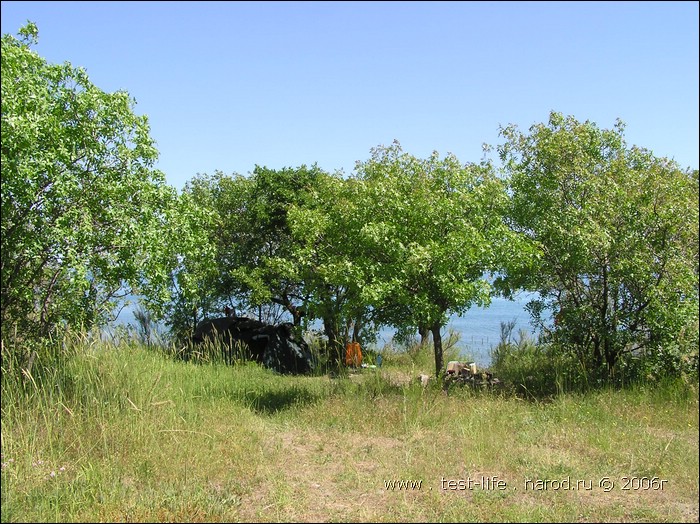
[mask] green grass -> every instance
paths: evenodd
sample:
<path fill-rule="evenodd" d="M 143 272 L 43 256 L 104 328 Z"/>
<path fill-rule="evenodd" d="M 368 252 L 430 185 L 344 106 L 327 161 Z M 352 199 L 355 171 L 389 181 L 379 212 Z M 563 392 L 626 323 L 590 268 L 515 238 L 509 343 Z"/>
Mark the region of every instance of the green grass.
<path fill-rule="evenodd" d="M 41 356 L 25 379 L 15 378 L 3 353 L 2 428 L 2 521 L 491 521 L 495 522 L 638 521 L 698 521 L 698 387 L 676 382 L 658 386 L 636 386 L 621 390 L 601 389 L 531 401 L 507 392 L 484 392 L 455 388 L 446 393 L 437 385 L 420 386 L 416 375 L 434 372 L 429 352 L 386 353 L 383 367 L 340 376 L 282 376 L 252 364 L 235 365 L 182 363 L 139 346 L 78 341 L 55 367 L 42 367 Z M 657 478 L 647 489 L 624 490 L 624 477 Z M 466 486 L 483 478 L 504 481 L 505 490 Z M 395 480 L 420 482 L 420 489 L 390 487 Z M 613 489 L 605 492 L 599 484 L 605 476 L 616 483 Z M 536 480 L 549 481 L 549 489 L 534 489 Z M 560 486 L 566 479 L 580 490 L 566 490 Z"/>

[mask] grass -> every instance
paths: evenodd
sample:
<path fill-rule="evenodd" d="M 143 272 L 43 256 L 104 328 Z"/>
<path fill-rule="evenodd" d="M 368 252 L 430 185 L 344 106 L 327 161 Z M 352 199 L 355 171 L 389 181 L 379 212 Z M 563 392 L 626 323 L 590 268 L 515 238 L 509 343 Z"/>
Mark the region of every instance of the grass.
<path fill-rule="evenodd" d="M 12 379 L 3 354 L 2 429 L 2 521 L 422 521 L 565 522 L 569 521 L 698 522 L 698 387 L 680 383 L 556 395 L 545 400 L 525 400 L 513 394 L 452 389 L 446 394 L 435 383 L 423 388 L 415 378 L 434 369 L 429 352 L 387 353 L 382 367 L 339 376 L 282 376 L 252 364 L 233 365 L 180 363 L 145 347 L 78 341 L 60 365 L 41 373 L 39 363 L 22 379 Z M 604 477 L 615 483 L 612 489 L 604 491 Z M 624 478 L 647 478 L 634 484 Z"/>

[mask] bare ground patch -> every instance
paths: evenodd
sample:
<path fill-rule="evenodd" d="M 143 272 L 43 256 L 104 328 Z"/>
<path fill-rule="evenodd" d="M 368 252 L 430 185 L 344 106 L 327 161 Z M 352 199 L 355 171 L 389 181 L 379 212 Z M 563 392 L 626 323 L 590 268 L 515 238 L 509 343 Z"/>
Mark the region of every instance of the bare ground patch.
<path fill-rule="evenodd" d="M 320 433 L 288 429 L 274 436 L 274 441 L 269 441 L 263 454 L 270 459 L 260 466 L 260 476 L 268 479 L 241 501 L 240 514 L 243 520 L 271 520 L 309 522 L 348 521 L 375 521 L 388 518 L 387 509 L 396 504 L 397 492 L 386 487 L 383 477 L 388 481 L 395 479 L 395 462 L 404 443 L 398 439 L 386 437 L 373 437 L 369 439 L 364 435 L 357 433 L 326 432 Z M 414 499 L 421 496 L 421 489 L 401 492 L 401 499 Z"/>

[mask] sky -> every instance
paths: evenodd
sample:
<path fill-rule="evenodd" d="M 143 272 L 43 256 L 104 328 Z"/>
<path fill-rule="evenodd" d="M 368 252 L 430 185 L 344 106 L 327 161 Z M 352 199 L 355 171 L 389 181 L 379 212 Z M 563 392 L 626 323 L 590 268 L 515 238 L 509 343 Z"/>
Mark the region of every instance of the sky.
<path fill-rule="evenodd" d="M 156 167 L 165 173 L 167 183 L 180 189 L 198 173 L 248 174 L 258 165 L 275 169 L 315 164 L 329 172 L 353 173 L 357 161 L 369 160 L 372 148 L 398 140 L 406 152 L 423 159 L 432 152 L 453 153 L 463 163 L 481 161 L 483 144 L 500 145 L 499 127 L 514 124 L 526 132 L 532 124 L 547 122 L 551 110 L 595 123 L 602 129 L 611 129 L 618 118 L 625 122 L 626 141 L 677 161 L 682 168 L 698 169 L 699 79 L 698 2 L 167 2 L 43 2 L 1 1 L 1 33 L 15 35 L 28 19 L 38 25 L 39 43 L 33 50 L 53 64 L 66 62 L 85 68 L 92 83 L 104 91 L 126 90 L 136 100 L 135 113 L 149 117 L 151 134 L 161 155 Z"/>

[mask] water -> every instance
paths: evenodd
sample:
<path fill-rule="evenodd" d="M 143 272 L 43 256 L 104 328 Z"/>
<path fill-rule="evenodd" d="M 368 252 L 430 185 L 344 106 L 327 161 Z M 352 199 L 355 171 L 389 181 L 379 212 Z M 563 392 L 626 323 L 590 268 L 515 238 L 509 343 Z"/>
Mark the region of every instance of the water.
<path fill-rule="evenodd" d="M 536 296 L 529 293 L 523 293 L 513 301 L 500 298 L 493 298 L 488 308 L 473 307 L 468 312 L 461 316 L 452 316 L 442 331 L 444 344 L 447 340 L 450 328 L 460 335 L 457 345 L 460 349 L 460 359 L 476 362 L 481 367 L 488 367 L 491 363 L 491 350 L 500 342 L 501 334 L 501 323 L 515 322 L 512 334 L 512 339 L 517 340 L 521 329 L 536 339 L 536 334 L 530 322 L 530 315 L 523 307 Z M 131 305 L 124 309 L 115 324 L 137 324 L 132 313 L 136 306 Z M 380 333 L 376 344 L 379 350 L 386 344 L 390 342 L 395 332 L 393 328 L 383 328 Z M 313 329 L 322 329 L 322 324 L 319 320 L 311 324 Z"/>
<path fill-rule="evenodd" d="M 491 362 L 491 350 L 501 341 L 501 323 L 515 322 L 511 337 L 512 340 L 517 340 L 522 329 L 529 335 L 536 339 L 536 334 L 530 322 L 530 316 L 524 307 L 534 296 L 524 294 L 512 301 L 501 298 L 494 298 L 488 308 L 482 308 L 472 307 L 465 315 L 451 317 L 448 323 L 442 330 L 444 344 L 451 328 L 461 336 L 457 345 L 460 349 L 460 358 L 468 359 L 475 362 L 482 367 L 488 367 Z M 395 331 L 391 329 L 382 329 L 380 333 L 378 343 L 379 348 L 390 341 Z"/>

